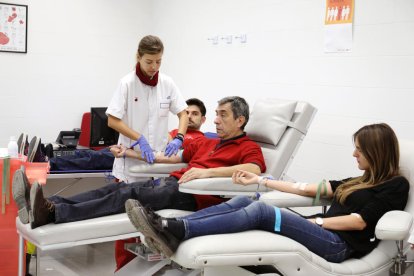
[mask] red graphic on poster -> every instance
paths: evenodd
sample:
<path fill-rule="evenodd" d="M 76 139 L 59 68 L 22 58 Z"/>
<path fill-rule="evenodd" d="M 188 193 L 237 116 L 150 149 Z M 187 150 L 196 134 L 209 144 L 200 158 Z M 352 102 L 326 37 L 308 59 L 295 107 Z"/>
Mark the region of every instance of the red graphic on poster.
<path fill-rule="evenodd" d="M 22 52 L 26 52 L 27 48 L 26 37 L 27 29 L 27 6 L 21 5 L 17 5 L 2 3 L 0 3 L 0 51 Z"/>
<path fill-rule="evenodd" d="M 9 41 L 10 40 L 7 36 L 7 35 L 1 32 L 0 33 L 0 45 L 6 45 Z"/>

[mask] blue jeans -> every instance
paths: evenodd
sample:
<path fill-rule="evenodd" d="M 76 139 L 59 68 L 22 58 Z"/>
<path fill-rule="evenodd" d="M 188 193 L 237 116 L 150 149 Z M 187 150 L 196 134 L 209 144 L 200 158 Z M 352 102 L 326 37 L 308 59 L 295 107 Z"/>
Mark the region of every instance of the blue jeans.
<path fill-rule="evenodd" d="M 257 229 L 275 233 L 288 237 L 300 243 L 316 254 L 331 262 L 341 262 L 348 258 L 352 252 L 352 248 L 335 233 L 325 229 L 290 211 L 265 204 L 264 202 L 254 201 L 247 197 L 239 196 L 224 203 L 204 209 L 187 216 L 180 218 L 184 223 L 185 227 L 185 239 L 205 235 L 231 233 Z"/>
<path fill-rule="evenodd" d="M 168 177 L 155 180 L 150 180 L 132 183 L 128 184 L 123 182 L 110 184 L 98 189 L 85 192 L 66 198 L 58 196 L 54 196 L 47 198 L 55 204 L 55 223 L 71 222 L 115 214 L 121 213 L 125 212 L 125 202 L 129 199 L 136 199 L 144 206 L 156 210 L 168 208 L 192 211 L 196 211 L 196 202 L 193 195 L 179 192 L 177 179 L 173 177 Z"/>
<path fill-rule="evenodd" d="M 113 165 L 114 159 L 113 155 L 108 148 L 97 151 L 91 150 L 76 150 L 74 155 L 63 156 L 51 158 L 49 161 L 51 171 L 61 171 L 84 170 L 111 170 Z"/>

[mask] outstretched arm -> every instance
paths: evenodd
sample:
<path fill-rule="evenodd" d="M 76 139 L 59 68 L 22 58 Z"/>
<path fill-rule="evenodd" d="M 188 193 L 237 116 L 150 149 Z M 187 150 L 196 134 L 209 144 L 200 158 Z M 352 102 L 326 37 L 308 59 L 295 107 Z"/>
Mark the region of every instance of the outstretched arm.
<path fill-rule="evenodd" d="M 313 197 L 317 194 L 318 186 L 320 184 L 308 183 L 295 183 L 284 181 L 268 179 L 265 178 L 261 180 L 259 176 L 243 170 L 239 170 L 234 173 L 232 177 L 234 183 L 243 185 L 258 184 L 259 182 L 264 184 L 266 187 L 283 192 L 291 193 L 306 196 Z M 326 194 L 323 196 L 327 198 L 332 198 L 333 194 L 331 185 L 328 180 L 326 183 Z M 323 194 L 323 191 L 320 193 Z"/>
<path fill-rule="evenodd" d="M 115 145 L 110 147 L 111 152 L 113 153 L 116 158 L 131 158 L 140 160 L 144 161 L 148 161 L 143 158 L 142 157 L 141 152 L 138 150 L 136 151 L 132 149 L 129 149 L 122 145 Z M 154 163 L 178 163 L 182 162 L 182 160 L 180 154 L 169 156 L 171 157 L 165 156 L 162 152 L 155 154 L 155 158 Z"/>
<path fill-rule="evenodd" d="M 227 167 L 209 168 L 192 168 L 185 173 L 183 175 L 177 183 L 184 183 L 194 179 L 206 178 L 219 177 L 229 177 L 233 175 L 236 171 L 240 170 L 244 170 L 252 173 L 253 174 L 260 174 L 260 169 L 258 165 L 251 163 L 246 164 L 241 164 Z"/>

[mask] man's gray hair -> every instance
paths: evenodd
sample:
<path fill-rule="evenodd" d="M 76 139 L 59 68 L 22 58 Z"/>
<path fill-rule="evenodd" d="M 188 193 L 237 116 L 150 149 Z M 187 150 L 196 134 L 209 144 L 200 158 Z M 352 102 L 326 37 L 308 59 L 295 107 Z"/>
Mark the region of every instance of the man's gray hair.
<path fill-rule="evenodd" d="M 241 97 L 235 96 L 230 96 L 221 99 L 218 102 L 219 105 L 223 105 L 227 103 L 230 103 L 233 114 L 234 119 L 236 119 L 240 116 L 246 117 L 245 118 L 245 123 L 240 127 L 243 131 L 249 119 L 249 106 L 245 99 Z"/>

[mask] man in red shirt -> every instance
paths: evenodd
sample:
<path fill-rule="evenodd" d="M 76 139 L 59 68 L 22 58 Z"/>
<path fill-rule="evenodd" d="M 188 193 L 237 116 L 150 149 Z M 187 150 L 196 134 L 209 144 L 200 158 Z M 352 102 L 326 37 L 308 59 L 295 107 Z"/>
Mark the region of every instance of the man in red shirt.
<path fill-rule="evenodd" d="M 200 100 L 196 98 L 191 98 L 186 100 L 187 108 L 186 110 L 189 120 L 187 131 L 185 135 L 184 134 L 183 148 L 189 143 L 193 140 L 199 137 L 204 136 L 204 133 L 200 131 L 201 125 L 205 122 L 206 118 L 206 109 L 204 103 Z M 169 141 L 172 141 L 174 137 L 177 137 L 178 129 L 175 129 L 169 132 Z"/>
<path fill-rule="evenodd" d="M 243 130 L 249 119 L 249 106 L 243 98 L 236 96 L 221 99 L 216 110 L 216 117 L 214 121 L 219 139 L 210 139 L 203 137 L 196 138 L 178 154 L 168 157 L 157 153 L 155 163 L 171 163 L 188 162 L 188 167 L 172 172 L 169 177 L 131 183 L 113 183 L 101 188 L 66 198 L 55 196 L 44 198 L 42 188 L 39 184 L 35 183 L 32 187 L 30 201 L 33 207 L 33 219 L 30 225 L 34 228 L 50 223 L 60 223 L 76 221 L 114 214 L 125 212 L 125 203 L 127 199 L 136 199 L 142 204 L 155 210 L 168 208 L 194 211 L 198 208 L 194 195 L 179 192 L 178 184 L 201 178 L 229 177 L 237 170 L 243 170 L 258 174 L 265 172 L 266 167 L 260 146 L 250 139 Z M 122 157 L 143 159 L 140 153 L 131 149 L 124 149 L 125 153 L 119 153 Z"/>

